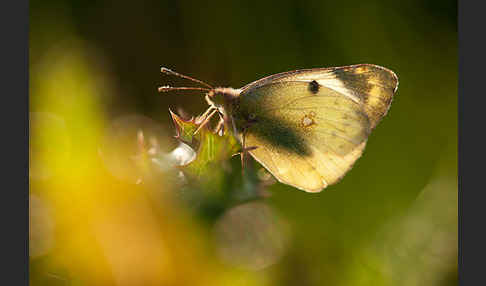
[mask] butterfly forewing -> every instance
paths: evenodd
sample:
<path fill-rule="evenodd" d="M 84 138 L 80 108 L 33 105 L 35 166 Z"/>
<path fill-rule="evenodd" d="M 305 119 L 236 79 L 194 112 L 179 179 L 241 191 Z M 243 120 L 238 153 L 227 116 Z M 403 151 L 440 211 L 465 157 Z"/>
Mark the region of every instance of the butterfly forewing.
<path fill-rule="evenodd" d="M 242 88 L 242 94 L 251 93 L 251 90 L 271 83 L 297 81 L 308 83 L 314 81 L 318 84 L 334 90 L 342 95 L 350 98 L 359 103 L 363 104 L 363 111 L 368 115 L 373 129 L 384 115 L 386 115 L 398 86 L 398 79 L 394 72 L 386 68 L 380 66 L 369 64 L 360 64 L 341 67 L 306 69 L 281 73 L 269 76 L 249 84 Z"/>

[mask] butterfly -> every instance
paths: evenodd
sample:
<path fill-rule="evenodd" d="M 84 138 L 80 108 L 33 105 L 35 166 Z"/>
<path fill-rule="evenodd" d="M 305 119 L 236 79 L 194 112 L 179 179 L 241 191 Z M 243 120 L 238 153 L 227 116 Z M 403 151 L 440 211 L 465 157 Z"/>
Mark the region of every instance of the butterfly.
<path fill-rule="evenodd" d="M 206 93 L 206 100 L 210 107 L 204 114 L 204 120 L 200 127 L 206 124 L 213 115 L 218 114 L 225 123 L 233 129 L 233 133 L 243 146 L 242 163 L 244 154 L 248 153 L 274 176 L 280 182 L 307 192 L 319 192 L 327 187 L 336 183 L 351 169 L 357 159 L 361 157 L 370 133 L 387 113 L 398 87 L 398 78 L 394 72 L 381 66 L 370 64 L 358 64 L 339 67 L 304 69 L 275 74 L 250 83 L 238 89 L 223 87 L 214 87 L 202 81 L 175 72 L 166 68 L 160 69 L 163 73 L 175 75 L 199 83 L 205 87 L 175 87 L 163 86 L 159 88 L 160 93 L 175 90 L 200 90 Z"/>

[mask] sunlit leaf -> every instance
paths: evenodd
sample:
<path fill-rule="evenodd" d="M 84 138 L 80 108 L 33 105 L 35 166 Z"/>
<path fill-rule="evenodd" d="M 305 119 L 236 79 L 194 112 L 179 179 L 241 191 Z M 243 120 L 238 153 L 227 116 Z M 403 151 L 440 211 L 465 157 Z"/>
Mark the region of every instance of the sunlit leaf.
<path fill-rule="evenodd" d="M 198 127 L 199 126 L 194 118 L 192 118 L 189 120 L 185 120 L 180 117 L 169 109 L 170 114 L 172 118 L 176 128 L 176 138 L 194 148 L 196 148 L 199 143 L 200 139 L 200 133 L 194 134 Z"/>
<path fill-rule="evenodd" d="M 211 175 L 209 174 L 214 172 L 219 168 L 221 168 L 221 163 L 228 160 L 242 148 L 235 138 L 230 132 L 228 128 L 226 128 L 222 135 L 217 134 L 206 127 L 203 127 L 198 134 L 200 139 L 200 143 L 195 160 L 184 166 L 184 170 L 191 175 L 198 177 Z"/>

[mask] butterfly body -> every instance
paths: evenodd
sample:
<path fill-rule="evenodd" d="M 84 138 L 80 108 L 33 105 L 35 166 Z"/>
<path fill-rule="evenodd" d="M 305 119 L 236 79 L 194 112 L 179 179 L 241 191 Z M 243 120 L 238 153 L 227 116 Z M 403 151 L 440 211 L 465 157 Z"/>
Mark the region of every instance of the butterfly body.
<path fill-rule="evenodd" d="M 206 98 L 209 104 L 223 114 L 224 120 L 231 125 L 237 138 L 247 146 L 255 147 L 248 152 L 281 182 L 308 192 L 317 192 L 339 181 L 361 155 L 366 145 L 368 136 L 388 110 L 398 85 L 398 79 L 392 71 L 376 65 L 362 64 L 342 67 L 299 70 L 277 74 L 258 80 L 239 89 L 227 88 L 214 88 L 207 93 Z"/>

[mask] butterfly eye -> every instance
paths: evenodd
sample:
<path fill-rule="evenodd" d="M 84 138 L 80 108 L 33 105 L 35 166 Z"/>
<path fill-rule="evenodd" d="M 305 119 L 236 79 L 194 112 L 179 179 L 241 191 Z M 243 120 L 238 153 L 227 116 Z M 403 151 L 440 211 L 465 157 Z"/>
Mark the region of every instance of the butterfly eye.
<path fill-rule="evenodd" d="M 250 113 L 249 115 L 249 119 L 252 120 L 253 120 L 257 117 L 256 116 L 254 113 Z"/>

